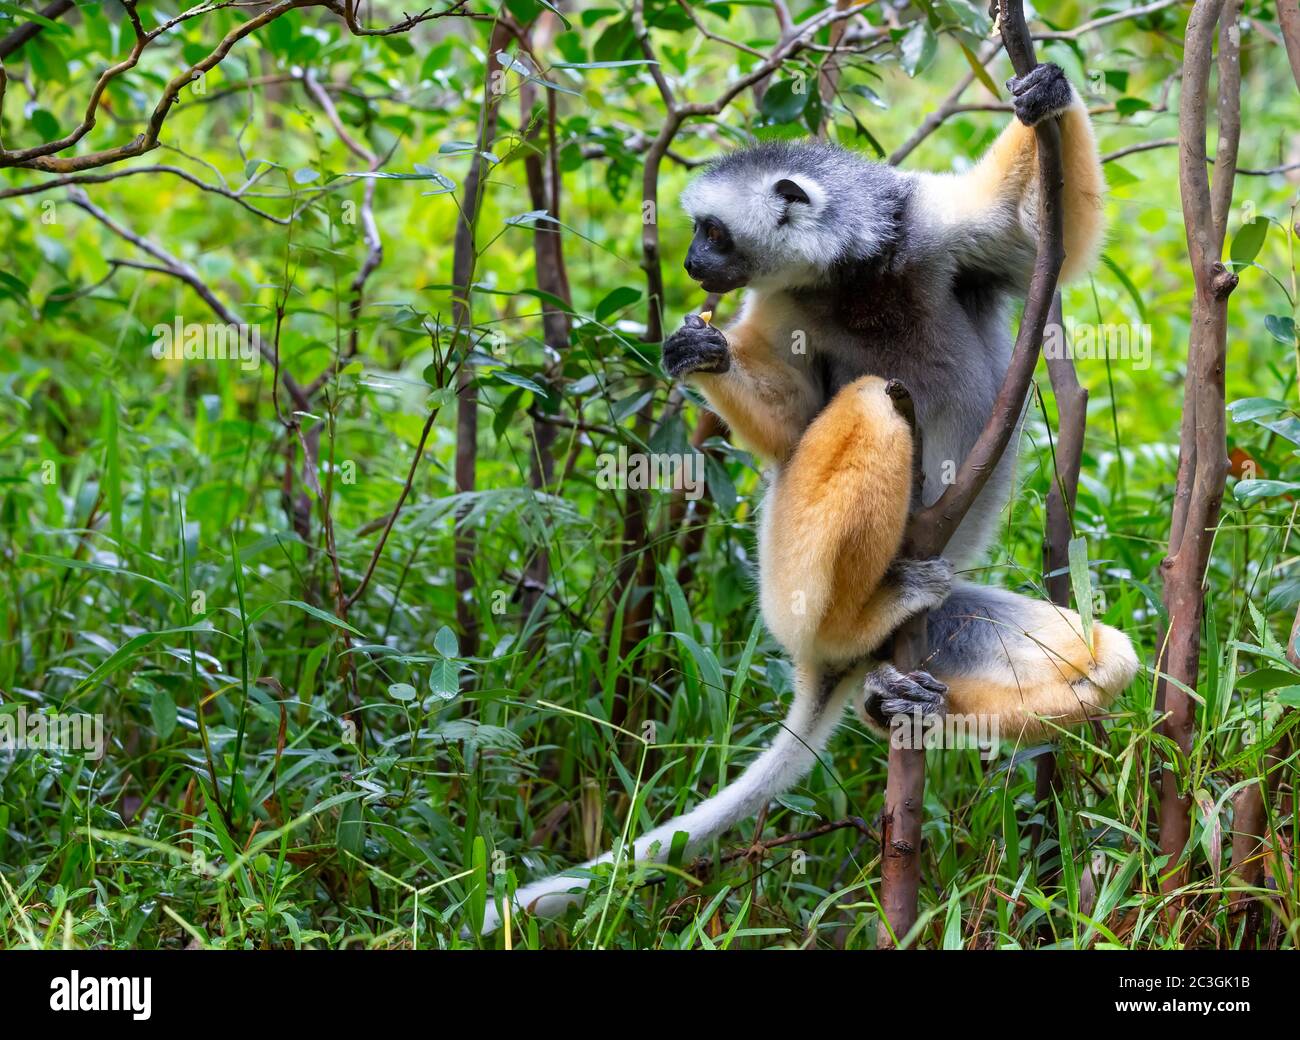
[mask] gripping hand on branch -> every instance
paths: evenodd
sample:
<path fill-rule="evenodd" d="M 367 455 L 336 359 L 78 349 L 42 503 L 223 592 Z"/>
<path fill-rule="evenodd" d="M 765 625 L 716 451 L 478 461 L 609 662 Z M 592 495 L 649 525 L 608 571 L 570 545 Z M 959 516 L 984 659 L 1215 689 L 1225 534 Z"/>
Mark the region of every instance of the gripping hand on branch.
<path fill-rule="evenodd" d="M 1033 127 L 1047 118 L 1058 116 L 1072 105 L 1073 95 L 1071 86 L 1062 69 L 1056 64 L 1039 64 L 1026 75 L 1015 77 L 1007 81 L 1006 85 L 1013 95 L 1013 108 L 1018 119 L 1026 126 Z"/>

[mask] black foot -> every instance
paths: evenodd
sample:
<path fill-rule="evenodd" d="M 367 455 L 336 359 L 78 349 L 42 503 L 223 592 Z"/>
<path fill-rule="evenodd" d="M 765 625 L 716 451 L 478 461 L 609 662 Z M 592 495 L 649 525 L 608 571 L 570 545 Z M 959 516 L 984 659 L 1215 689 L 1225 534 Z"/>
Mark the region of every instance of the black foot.
<path fill-rule="evenodd" d="M 1050 63 L 1038 65 L 1026 75 L 1008 80 L 1006 85 L 1013 95 L 1013 106 L 1016 116 L 1024 125 L 1032 127 L 1050 117 L 1058 115 L 1070 106 L 1072 99 L 1072 91 L 1068 80 L 1059 66 Z"/>
<path fill-rule="evenodd" d="M 697 315 L 691 314 L 684 319 L 683 326 L 665 342 L 663 350 L 663 366 L 670 377 L 675 378 L 693 372 L 720 373 L 725 372 L 731 367 L 727 340 L 721 331 L 706 323 Z"/>
<path fill-rule="evenodd" d="M 881 728 L 888 730 L 892 718 L 898 715 L 929 715 L 946 713 L 948 687 L 927 672 L 919 670 L 904 674 L 891 667 L 868 674 L 861 714 Z"/>

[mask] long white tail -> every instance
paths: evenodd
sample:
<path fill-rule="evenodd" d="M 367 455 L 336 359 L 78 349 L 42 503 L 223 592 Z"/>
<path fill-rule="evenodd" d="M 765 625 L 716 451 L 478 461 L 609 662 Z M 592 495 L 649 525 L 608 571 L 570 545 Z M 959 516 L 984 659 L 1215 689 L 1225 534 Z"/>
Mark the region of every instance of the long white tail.
<path fill-rule="evenodd" d="M 773 797 L 789 789 L 811 769 L 840 720 L 846 701 L 856 687 L 851 675 L 841 678 L 829 692 L 817 688 L 817 683 L 797 681 L 794 702 L 782 728 L 770 746 L 756 758 L 734 782 L 687 813 L 673 819 L 635 840 L 631 855 L 634 860 L 661 862 L 668 858 L 675 833 L 684 832 L 689 836 L 684 854 L 688 857 L 738 822 L 758 812 Z M 540 916 L 557 916 L 568 906 L 580 900 L 589 880 L 561 875 L 551 876 L 517 889 L 514 903 Z M 482 934 L 493 932 L 501 923 L 493 905 L 488 905 Z M 611 852 L 581 865 L 586 868 L 613 860 Z"/>

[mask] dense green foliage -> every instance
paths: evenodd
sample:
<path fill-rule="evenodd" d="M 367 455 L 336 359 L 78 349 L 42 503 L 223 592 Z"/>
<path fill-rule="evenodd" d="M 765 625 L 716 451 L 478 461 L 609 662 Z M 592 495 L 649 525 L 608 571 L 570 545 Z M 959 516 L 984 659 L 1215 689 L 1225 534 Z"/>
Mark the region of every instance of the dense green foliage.
<path fill-rule="evenodd" d="M 713 438 L 706 499 L 682 515 L 672 492 L 651 492 L 647 537 L 623 543 L 628 492 L 600 486 L 598 456 L 624 447 L 683 452 L 702 410 L 661 376 L 647 329 L 641 182 L 647 145 L 665 123 L 658 70 L 681 102 L 710 102 L 762 59 L 699 32 L 684 2 L 648 2 L 649 42 L 661 65 L 646 65 L 626 3 L 566 4 L 558 35 L 533 27 L 543 83 L 512 36 L 486 172 L 468 322 L 453 313 L 453 242 L 483 111 L 494 8 L 475 0 L 479 18 L 436 18 L 389 36 L 355 36 L 331 9 L 290 10 L 237 43 L 215 69 L 181 91 L 154 152 L 87 172 L 115 178 L 16 195 L 56 175 L 13 168 L 0 177 L 0 566 L 0 709 L 101 714 L 107 753 L 0 750 L 0 944 L 40 946 L 448 946 L 503 943 L 459 937 L 494 892 L 604 850 L 616 836 L 666 819 L 732 778 L 785 714 L 790 670 L 757 620 L 752 522 L 762 480 L 748 453 Z M 1092 398 L 1075 530 L 1086 539 L 1096 616 L 1132 635 L 1147 666 L 1102 727 L 1061 737 L 1059 800 L 1034 809 L 1033 747 L 1009 748 L 986 770 L 974 751 L 932 753 L 927 778 L 921 946 L 1230 945 L 1232 795 L 1256 777 L 1300 698 L 1300 675 L 1282 653 L 1300 597 L 1291 544 L 1297 467 L 1296 173 L 1239 177 L 1228 232 L 1242 281 L 1230 303 L 1228 401 L 1229 437 L 1236 464 L 1212 561 L 1195 756 L 1179 766 L 1196 798 L 1189 897 L 1173 927 L 1163 928 L 1151 817 L 1156 767 L 1171 753 L 1155 727 L 1151 670 L 1161 618 L 1159 569 L 1171 511 L 1191 294 L 1177 187 L 1177 149 L 1164 146 L 1110 161 L 1106 262 L 1064 295 L 1071 321 L 1150 326 L 1150 361 L 1079 359 Z M 771 848 L 763 858 L 725 856 L 757 834 L 748 824 L 693 876 L 631 872 L 599 885 L 576 921 L 514 923 L 513 945 L 665 947 L 875 944 L 884 746 L 847 720 L 826 762 L 762 821 L 767 841 L 853 816 L 866 822 Z M 823 119 L 842 145 L 887 157 L 968 72 L 988 27 L 980 4 L 950 2 L 869 6 L 878 34 L 849 56 L 831 99 L 803 89 L 827 54 L 807 49 L 784 64 L 760 101 L 747 88 L 718 114 L 684 121 L 657 183 L 667 330 L 702 301 L 679 267 L 691 229 L 674 205 L 694 163 L 748 137 L 805 135 Z M 1183 5 L 1040 46 L 1086 93 L 1104 152 L 1176 136 Z M 5 59 L 4 147 L 27 147 L 68 134 L 82 117 L 95 75 L 127 52 L 131 29 L 118 0 L 86 1 Z M 254 12 L 215 4 L 172 29 L 108 87 L 96 126 L 67 156 L 115 146 L 139 134 L 167 84 Z M 1300 106 L 1269 5 L 1250 0 L 1241 18 L 1245 168 L 1295 162 Z M 1044 501 L 1052 479 L 1054 403 L 1044 374 L 1027 423 L 1019 489 L 984 579 L 1041 595 Z M 298 410 L 270 362 L 156 359 L 157 325 L 220 322 L 208 302 L 123 231 L 165 250 L 280 356 L 282 372 L 315 394 Z M 558 354 L 544 346 L 533 238 L 550 226 L 530 196 L 526 159 L 548 155 L 550 96 L 572 335 Z M 1296 946 L 1294 755 L 1272 777 L 1267 942 Z M 975 159 L 1009 117 L 1002 111 L 956 112 L 904 160 L 908 168 L 959 168 Z M 766 54 L 779 34 L 768 3 L 698 5 L 703 27 Z M 456 380 L 477 390 L 476 490 L 456 494 Z M 458 630 L 454 550 L 457 519 L 471 550 L 476 647 Z M 422 460 L 370 580 L 344 617 L 338 600 L 360 586 L 435 408 Z M 384 251 L 354 318 L 352 285 L 366 259 L 366 192 Z M 962 98 L 988 107 L 1010 68 L 1000 55 Z M 537 491 L 534 431 L 550 423 L 554 479 Z M 654 583 L 618 598 L 620 567 L 649 555 Z M 650 631 L 624 641 L 622 621 L 643 596 L 653 597 Z M 1113 9 L 1056 5 L 1049 28 L 1068 29 Z M 556 27 L 547 3 L 509 0 L 511 19 Z M 26 5 L 0 4 L 0 37 L 28 19 Z M 147 29 L 180 10 L 167 0 L 139 12 Z M 368 25 L 402 19 L 401 6 L 376 2 Z M 303 77 L 331 97 L 352 149 Z"/>

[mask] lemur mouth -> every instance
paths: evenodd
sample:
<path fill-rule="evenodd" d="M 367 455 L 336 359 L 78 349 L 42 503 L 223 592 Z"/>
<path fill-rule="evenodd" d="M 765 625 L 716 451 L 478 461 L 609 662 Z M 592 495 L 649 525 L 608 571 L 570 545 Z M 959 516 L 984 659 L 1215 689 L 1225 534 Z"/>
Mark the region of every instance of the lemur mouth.
<path fill-rule="evenodd" d="M 706 292 L 711 293 L 724 294 L 735 290 L 744 287 L 745 282 L 743 281 L 733 283 L 721 282 L 700 281 L 699 284 Z"/>

